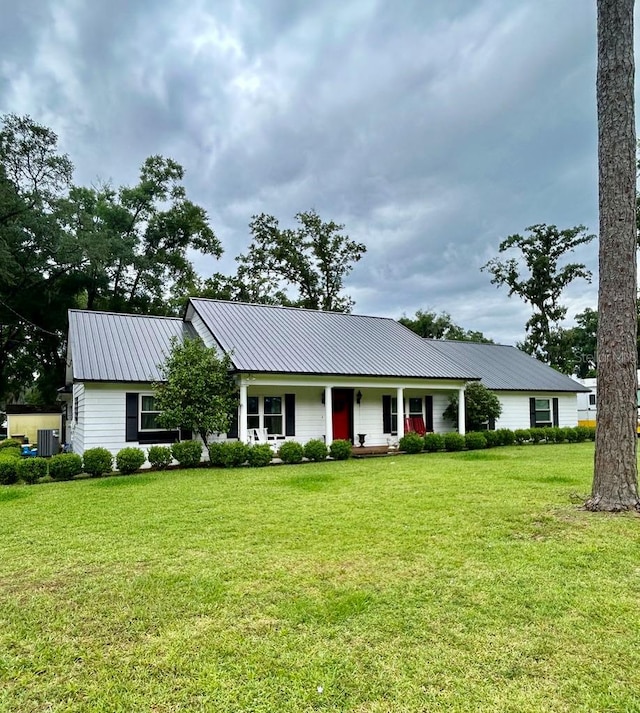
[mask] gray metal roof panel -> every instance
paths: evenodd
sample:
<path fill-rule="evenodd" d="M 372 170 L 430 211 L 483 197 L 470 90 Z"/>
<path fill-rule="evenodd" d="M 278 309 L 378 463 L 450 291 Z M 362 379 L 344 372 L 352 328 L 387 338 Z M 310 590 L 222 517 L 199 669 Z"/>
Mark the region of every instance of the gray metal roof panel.
<path fill-rule="evenodd" d="M 313 310 L 191 298 L 190 304 L 225 352 L 230 353 L 235 366 L 239 371 L 273 373 L 345 375 L 448 379 L 478 379 L 476 369 L 460 365 L 452 358 L 437 351 L 431 344 L 392 319 Z"/>
<path fill-rule="evenodd" d="M 460 364 L 474 370 L 481 378 L 483 384 L 491 390 L 565 392 L 579 392 L 587 390 L 580 384 L 513 346 L 427 339 L 426 341 L 442 354 L 456 360 Z"/>
<path fill-rule="evenodd" d="M 77 380 L 100 381 L 148 382 L 160 379 L 161 375 L 158 367 L 165 359 L 170 350 L 172 336 L 181 340 L 184 336 L 195 337 L 194 329 L 178 318 L 145 316 L 93 311 L 69 310 L 69 335 L 73 365 L 73 377 Z"/>

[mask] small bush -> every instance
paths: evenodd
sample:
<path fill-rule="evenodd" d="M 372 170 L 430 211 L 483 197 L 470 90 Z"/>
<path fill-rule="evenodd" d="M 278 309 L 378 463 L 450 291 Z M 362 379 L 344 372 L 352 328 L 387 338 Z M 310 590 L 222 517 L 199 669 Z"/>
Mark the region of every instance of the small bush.
<path fill-rule="evenodd" d="M 202 455 L 202 442 L 194 440 L 186 440 L 188 441 L 176 442 L 171 447 L 171 452 L 175 460 L 179 463 L 181 467 L 188 468 L 196 467 L 200 464 Z"/>
<path fill-rule="evenodd" d="M 513 434 L 516 445 L 522 445 L 530 440 L 531 434 L 529 429 L 516 429 Z"/>
<path fill-rule="evenodd" d="M 576 442 L 583 442 L 589 438 L 589 428 L 582 426 L 578 426 L 575 428 L 576 436 Z"/>
<path fill-rule="evenodd" d="M 399 450 L 409 454 L 413 454 L 420 453 L 424 448 L 424 438 L 417 433 L 409 432 L 400 438 L 399 443 Z"/>
<path fill-rule="evenodd" d="M 575 429 L 568 427 L 563 428 L 565 439 L 568 442 L 573 443 L 577 442 L 577 434 Z"/>
<path fill-rule="evenodd" d="M 303 460 L 304 451 L 302 445 L 294 441 L 289 441 L 282 444 L 279 449 L 278 456 L 284 463 L 291 464 L 299 463 Z"/>
<path fill-rule="evenodd" d="M 439 451 L 444 450 L 445 445 L 443 435 L 436 433 L 427 433 L 424 437 L 424 449 L 429 452 L 435 452 Z"/>
<path fill-rule="evenodd" d="M 529 431 L 530 435 L 530 439 L 533 444 L 538 444 L 545 439 L 545 433 L 543 428 L 531 428 Z"/>
<path fill-rule="evenodd" d="M 312 439 L 305 444 L 303 449 L 305 457 L 309 460 L 319 462 L 326 460 L 328 453 L 328 449 L 324 441 L 317 439 Z"/>
<path fill-rule="evenodd" d="M 264 467 L 269 465 L 273 458 L 273 452 L 270 445 L 266 443 L 255 444 L 249 448 L 248 455 L 248 462 L 250 467 Z"/>
<path fill-rule="evenodd" d="M 217 467 L 223 467 L 224 465 L 223 459 L 222 457 L 224 449 L 224 442 L 213 442 L 208 445 L 208 448 L 210 464 Z"/>
<path fill-rule="evenodd" d="M 459 433 L 455 432 L 450 432 L 445 434 L 444 439 L 445 449 L 450 452 L 460 451 L 464 449 L 465 443 L 465 437 Z"/>
<path fill-rule="evenodd" d="M 592 426 L 588 427 L 583 427 L 586 429 L 587 435 L 588 440 L 593 441 L 595 441 L 596 435 L 596 427 Z"/>
<path fill-rule="evenodd" d="M 546 427 L 542 430 L 544 430 L 545 439 L 546 443 L 554 443 L 555 441 L 555 429 L 552 427 Z"/>
<path fill-rule="evenodd" d="M 465 435 L 465 445 L 468 450 L 474 450 L 483 449 L 487 447 L 487 442 L 485 434 L 481 432 L 470 432 Z"/>
<path fill-rule="evenodd" d="M 131 474 L 139 470 L 146 460 L 145 452 L 140 448 L 134 447 L 125 447 L 118 452 L 116 456 L 116 466 L 118 471 L 122 474 Z"/>
<path fill-rule="evenodd" d="M 500 441 L 500 445 L 505 446 L 509 446 L 515 444 L 515 435 L 513 431 L 509 429 L 500 429 L 495 432 L 499 435 Z"/>
<path fill-rule="evenodd" d="M 100 447 L 85 450 L 83 457 L 83 466 L 84 472 L 92 476 L 97 477 L 111 472 L 113 464 L 113 456 L 107 449 Z"/>
<path fill-rule="evenodd" d="M 565 429 L 558 427 L 553 427 L 553 438 L 555 443 L 561 443 L 565 441 Z"/>
<path fill-rule="evenodd" d="M 0 451 L 0 459 L 21 459 L 21 449 L 18 447 L 10 447 L 4 449 Z"/>
<path fill-rule="evenodd" d="M 6 458 L 0 458 L 0 484 L 5 485 L 9 485 L 17 482 L 18 478 L 17 466 L 21 461 L 17 458 Z"/>
<path fill-rule="evenodd" d="M 482 431 L 486 441 L 486 447 L 488 448 L 495 447 L 501 445 L 500 437 L 497 432 L 498 431 L 492 430 Z"/>
<path fill-rule="evenodd" d="M 19 478 L 27 484 L 34 484 L 47 475 L 48 467 L 47 461 L 45 458 L 37 457 L 21 459 L 17 463 L 17 473 Z"/>
<path fill-rule="evenodd" d="M 169 466 L 173 460 L 172 451 L 170 446 L 160 446 L 156 445 L 149 448 L 147 459 L 152 467 L 162 470 Z"/>
<path fill-rule="evenodd" d="M 346 460 L 352 457 L 352 445 L 350 441 L 341 439 L 337 439 L 332 442 L 329 449 L 329 453 L 332 458 L 336 460 Z"/>
<path fill-rule="evenodd" d="M 225 467 L 240 467 L 248 460 L 249 452 L 249 446 L 239 441 L 228 441 L 221 444 L 221 464 Z"/>
<path fill-rule="evenodd" d="M 17 447 L 20 450 L 22 443 L 17 439 L 12 438 L 8 438 L 0 441 L 0 451 L 6 448 L 13 448 Z"/>
<path fill-rule="evenodd" d="M 70 480 L 75 476 L 82 473 L 82 458 L 77 454 L 70 453 L 64 454 L 53 455 L 49 460 L 49 475 L 52 479 L 57 481 Z"/>

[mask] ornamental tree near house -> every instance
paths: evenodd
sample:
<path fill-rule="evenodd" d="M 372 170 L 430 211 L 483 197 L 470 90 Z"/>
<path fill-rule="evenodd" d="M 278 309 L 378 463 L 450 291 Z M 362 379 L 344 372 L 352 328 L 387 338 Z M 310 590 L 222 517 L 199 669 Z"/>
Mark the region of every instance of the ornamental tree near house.
<path fill-rule="evenodd" d="M 165 428 L 186 428 L 197 433 L 206 445 L 211 434 L 228 431 L 231 419 L 231 415 L 237 404 L 236 387 L 230 372 L 232 365 L 231 358 L 226 354 L 219 357 L 214 349 L 206 347 L 200 339 L 186 339 L 182 342 L 173 339 L 171 352 L 164 364 L 160 367 L 164 380 L 153 385 L 156 396 L 156 406 L 161 413 L 158 417 L 158 423 Z"/>
<path fill-rule="evenodd" d="M 472 382 L 467 385 L 465 391 L 465 406 L 466 430 L 471 431 L 483 429 L 488 421 L 499 417 L 502 412 L 502 407 L 496 395 L 479 382 Z M 455 393 L 451 398 L 449 404 L 443 414 L 444 418 L 457 425 L 458 421 L 458 397 Z"/>

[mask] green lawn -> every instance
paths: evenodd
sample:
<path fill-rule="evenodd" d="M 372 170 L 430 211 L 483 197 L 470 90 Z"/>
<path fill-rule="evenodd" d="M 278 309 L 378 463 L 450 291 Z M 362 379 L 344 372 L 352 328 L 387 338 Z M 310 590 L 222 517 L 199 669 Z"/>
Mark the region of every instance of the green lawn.
<path fill-rule="evenodd" d="M 260 469 L 178 471 L 0 489 L 0 711 L 147 711 L 157 713 L 180 711 L 514 711 L 640 711 L 640 520 L 634 514 L 611 516 L 581 512 L 575 503 L 590 490 L 593 444 L 514 447 L 455 454 L 420 455 Z"/>

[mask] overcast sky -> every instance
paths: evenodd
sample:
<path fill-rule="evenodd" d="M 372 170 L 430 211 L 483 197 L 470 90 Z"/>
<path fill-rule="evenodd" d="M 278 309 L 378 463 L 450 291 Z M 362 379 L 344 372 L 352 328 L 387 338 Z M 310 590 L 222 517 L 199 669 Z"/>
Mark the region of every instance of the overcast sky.
<path fill-rule="evenodd" d="M 348 235 L 369 249 L 348 279 L 346 291 L 356 300 L 355 313 L 397 317 L 423 309 L 450 312 L 455 322 L 507 344 L 522 340 L 529 311 L 503 288 L 498 290 L 479 267 L 496 254 L 500 240 L 535 223 L 552 223 L 564 228 L 582 223 L 597 232 L 596 108 L 595 99 L 595 0 L 279 0 L 0 0 L 0 113 L 26 114 L 57 131 L 60 146 L 76 165 L 75 183 L 112 180 L 115 185 L 135 182 L 143 158 L 160 152 L 184 165 L 189 198 L 203 205 L 226 252 L 222 260 L 197 259 L 200 274 L 235 271 L 234 259 L 249 243 L 248 222 L 253 214 L 268 212 L 288 226 L 297 212 L 314 208 L 323 219 L 344 223 Z M 595 285 L 573 286 L 567 296 L 571 316 L 596 302 Z M 595 242 L 577 256 L 594 270 L 598 259 Z"/>

